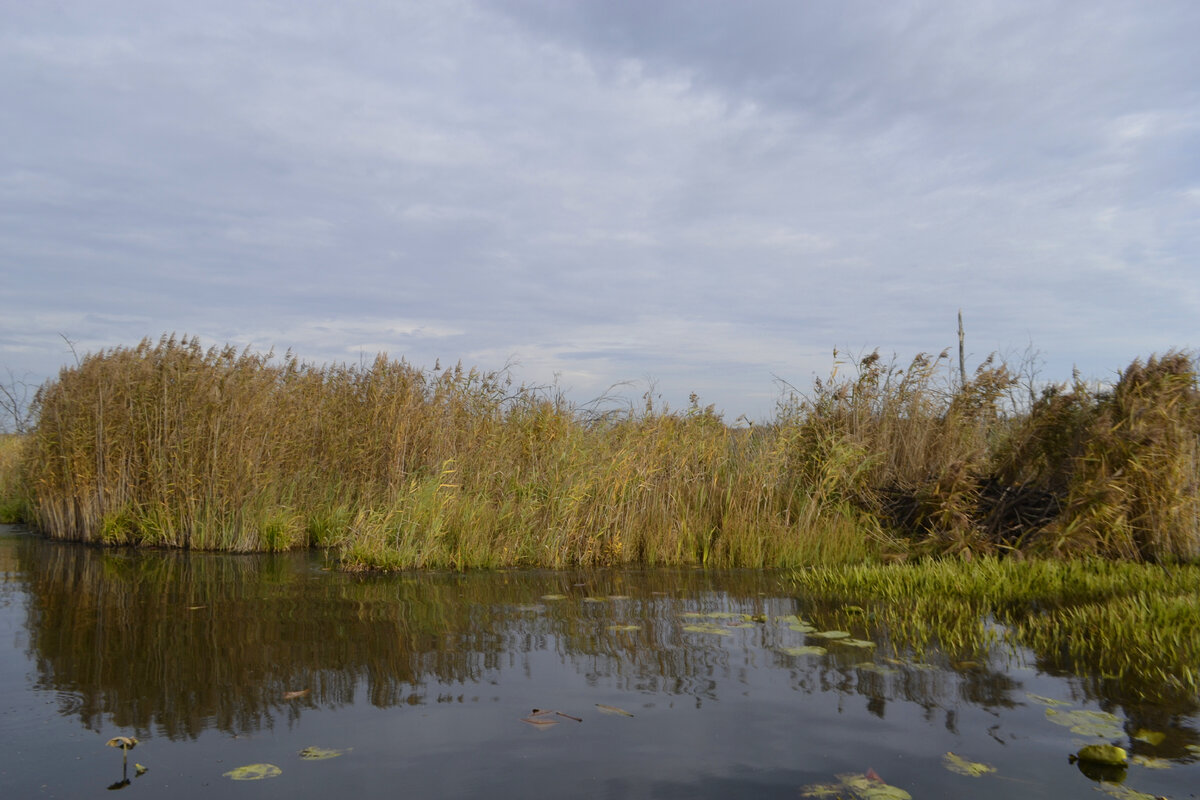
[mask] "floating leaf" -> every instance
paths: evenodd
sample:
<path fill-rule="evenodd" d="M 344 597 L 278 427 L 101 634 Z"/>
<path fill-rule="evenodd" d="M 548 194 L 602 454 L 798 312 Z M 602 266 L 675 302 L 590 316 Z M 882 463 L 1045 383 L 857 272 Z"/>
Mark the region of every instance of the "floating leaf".
<path fill-rule="evenodd" d="M 132 749 L 138 744 L 139 740 L 133 737 L 119 736 L 111 739 L 106 742 L 106 746 L 120 748 L 123 750 L 128 750 Z"/>
<path fill-rule="evenodd" d="M 862 662 L 854 666 L 858 669 L 875 673 L 880 675 L 887 676 L 899 674 L 899 670 L 890 667 L 886 667 L 873 662 Z"/>
<path fill-rule="evenodd" d="M 1148 730 L 1143 728 L 1138 730 L 1131 738 L 1145 742 L 1154 746 L 1160 745 L 1166 738 L 1166 734 L 1162 732 Z"/>
<path fill-rule="evenodd" d="M 277 766 L 267 763 L 259 763 L 239 767 L 224 773 L 223 776 L 235 780 L 242 781 L 257 780 L 278 777 L 283 771 Z"/>
<path fill-rule="evenodd" d="M 685 632 L 727 636 L 732 635 L 725 627 L 710 623 L 699 623 L 682 626 Z"/>
<path fill-rule="evenodd" d="M 1108 744 L 1093 744 L 1082 747 L 1077 754 L 1078 760 L 1111 766 L 1122 766 L 1127 763 L 1127 753 L 1123 748 Z"/>
<path fill-rule="evenodd" d="M 912 800 L 911 795 L 902 789 L 888 784 L 872 773 L 867 774 L 845 774 L 837 776 L 844 790 L 848 790 L 862 800 Z"/>
<path fill-rule="evenodd" d="M 627 624 L 622 625 L 613 625 L 608 627 L 608 630 L 616 632 L 620 632 L 637 631 L 641 630 L 641 626 L 637 625 Z"/>
<path fill-rule="evenodd" d="M 801 797 L 813 797 L 818 798 L 837 797 L 842 794 L 845 788 L 841 783 L 829 783 L 827 784 L 815 784 L 804 787 L 801 792 Z"/>
<path fill-rule="evenodd" d="M 1153 795 L 1135 790 L 1122 784 L 1109 781 L 1102 781 L 1097 784 L 1096 789 L 1106 793 L 1121 800 L 1160 800 Z"/>
<path fill-rule="evenodd" d="M 604 598 L 592 596 L 587 596 L 583 598 L 583 602 L 588 603 L 594 604 L 598 604 L 606 602 L 606 599 Z"/>
<path fill-rule="evenodd" d="M 559 601 L 567 599 L 567 596 L 562 594 L 547 594 L 541 596 L 541 599 L 547 601 Z"/>
<path fill-rule="evenodd" d="M 1051 707 L 1071 706 L 1070 702 L 1054 699 L 1033 693 L 1027 692 L 1026 697 L 1038 704 Z"/>
<path fill-rule="evenodd" d="M 812 633 L 817 630 L 814 626 L 807 624 L 793 624 L 788 626 L 789 630 L 802 633 Z"/>
<path fill-rule="evenodd" d="M 1173 766 L 1170 760 L 1138 754 L 1130 757 L 1130 762 L 1139 766 L 1150 769 L 1168 769 Z"/>
<path fill-rule="evenodd" d="M 829 630 L 831 631 L 817 632 L 812 634 L 813 636 L 832 640 L 837 639 L 844 639 L 852 636 L 849 632 L 837 630 Z"/>
<path fill-rule="evenodd" d="M 1109 739 L 1123 737 L 1124 732 L 1120 725 L 1121 720 L 1116 716 L 1106 712 L 1082 710 L 1062 711 L 1047 707 L 1045 715 L 1048 720 L 1057 724 L 1069 727 L 1072 732 L 1084 736 Z"/>
<path fill-rule="evenodd" d="M 820 646 L 810 645 L 812 646 L 800 646 L 785 648 L 781 651 L 790 656 L 798 657 L 803 656 L 822 656 L 827 654 L 827 649 Z"/>
<path fill-rule="evenodd" d="M 942 759 L 946 769 L 957 774 L 973 777 L 979 777 L 996 771 L 995 767 L 984 763 L 969 761 L 952 752 L 947 752 Z"/>
<path fill-rule="evenodd" d="M 557 724 L 559 717 L 579 722 L 583 721 L 581 718 L 570 715 L 560 711 L 554 710 L 533 708 L 530 717 L 523 718 L 520 720 L 536 726 L 545 726 Z"/>
<path fill-rule="evenodd" d="M 635 715 L 618 707 L 597 703 L 595 705 L 597 709 L 604 713 L 630 717 Z"/>
<path fill-rule="evenodd" d="M 1188 751 L 1195 754 L 1200 755 L 1200 745 L 1193 744 L 1189 744 L 1185 746 Z"/>
<path fill-rule="evenodd" d="M 135 770 L 136 776 L 140 776 L 144 774 L 148 771 L 147 767 L 139 763 L 135 763 Z"/>
<path fill-rule="evenodd" d="M 552 726 L 558 724 L 558 720 L 551 718 L 534 715 L 529 717 L 520 718 L 520 721 L 527 723 L 534 726 L 543 727 Z"/>
<path fill-rule="evenodd" d="M 807 625 L 811 624 L 798 615 L 792 615 L 782 615 L 775 618 L 777 622 L 788 625 Z"/>
<path fill-rule="evenodd" d="M 284 700 L 291 700 L 301 698 L 309 694 L 311 690 L 307 689 L 302 690 L 284 692 L 282 696 Z"/>
<path fill-rule="evenodd" d="M 325 760 L 335 758 L 344 754 L 345 750 L 323 748 L 311 746 L 299 751 L 300 758 L 307 760 Z"/>
<path fill-rule="evenodd" d="M 836 644 L 847 646 L 866 649 L 867 648 L 872 648 L 876 646 L 874 642 L 868 640 L 864 640 L 853 638 L 845 638 L 843 639 L 835 640 Z"/>

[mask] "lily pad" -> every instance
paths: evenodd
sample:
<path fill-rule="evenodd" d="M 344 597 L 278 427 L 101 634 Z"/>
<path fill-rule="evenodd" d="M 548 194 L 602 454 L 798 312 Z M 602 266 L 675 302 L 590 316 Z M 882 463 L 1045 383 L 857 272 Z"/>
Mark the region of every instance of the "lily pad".
<path fill-rule="evenodd" d="M 1051 698 L 1036 694 L 1027 692 L 1026 697 L 1038 704 L 1050 707 L 1059 707 L 1070 706 L 1071 702 Z"/>
<path fill-rule="evenodd" d="M 946 769 L 957 774 L 973 777 L 978 777 L 995 772 L 996 768 L 985 763 L 969 761 L 952 752 L 947 752 L 943 757 L 943 763 Z"/>
<path fill-rule="evenodd" d="M 239 767 L 224 773 L 223 776 L 235 780 L 242 781 L 257 780 L 278 777 L 283 771 L 277 766 L 267 763 L 258 763 Z"/>
<path fill-rule="evenodd" d="M 1120 726 L 1121 720 L 1116 716 L 1106 712 L 1085 710 L 1059 711 L 1053 708 L 1047 708 L 1045 714 L 1047 720 L 1069 728 L 1074 733 L 1085 736 L 1107 739 L 1119 738 L 1124 736 L 1124 731 Z"/>
<path fill-rule="evenodd" d="M 1122 766 L 1127 763 L 1128 754 L 1123 748 L 1108 744 L 1094 744 L 1082 747 L 1077 754 L 1078 760 L 1111 766 Z"/>
<path fill-rule="evenodd" d="M 1160 800 L 1153 795 L 1138 791 L 1122 784 L 1109 781 L 1102 781 L 1097 784 L 1096 789 L 1117 798 L 1120 800 Z"/>
<path fill-rule="evenodd" d="M 620 624 L 616 625 L 608 626 L 608 630 L 616 632 L 628 632 L 641 630 L 641 626 L 630 624 Z"/>
<path fill-rule="evenodd" d="M 857 669 L 875 673 L 883 676 L 887 676 L 899 674 L 899 670 L 872 662 L 862 662 L 855 665 Z"/>
<path fill-rule="evenodd" d="M 817 629 L 813 626 L 808 624 L 798 623 L 796 624 L 792 624 L 788 626 L 789 630 L 802 633 L 814 633 Z"/>
<path fill-rule="evenodd" d="M 809 645 L 807 646 L 800 646 L 784 648 L 782 652 L 790 656 L 798 657 L 805 656 L 822 656 L 827 654 L 827 649 L 821 646 Z"/>
<path fill-rule="evenodd" d="M 846 638 L 835 640 L 837 644 L 845 646 L 854 647 L 863 649 L 872 648 L 876 646 L 874 642 L 868 640 L 864 640 L 853 638 Z"/>
<path fill-rule="evenodd" d="M 567 599 L 567 596 L 562 594 L 547 594 L 541 596 L 541 599 L 545 601 L 559 601 Z"/>
<path fill-rule="evenodd" d="M 850 638 L 852 636 L 849 632 L 837 630 L 829 630 L 831 631 L 817 632 L 810 634 L 816 637 L 833 640 Z"/>
<path fill-rule="evenodd" d="M 712 623 L 698 623 L 683 626 L 684 632 L 726 636 L 732 635 L 726 627 L 717 625 Z"/>
<path fill-rule="evenodd" d="M 1162 732 L 1154 731 L 1142 728 L 1135 732 L 1131 738 L 1156 746 L 1160 745 L 1166 738 L 1166 734 Z"/>
<path fill-rule="evenodd" d="M 845 797 L 848 793 L 859 800 L 912 800 L 911 795 L 903 789 L 890 785 L 874 776 L 863 774 L 844 774 L 838 776 L 839 783 L 817 784 L 805 787 L 800 794 L 805 797 Z"/>
<path fill-rule="evenodd" d="M 307 760 L 325 760 L 335 758 L 344 754 L 345 750 L 323 748 L 311 746 L 299 751 L 300 758 Z"/>
<path fill-rule="evenodd" d="M 583 598 L 583 602 L 593 604 L 599 604 L 607 602 L 606 598 L 597 597 L 593 596 L 586 596 Z"/>
<path fill-rule="evenodd" d="M 1130 757 L 1130 762 L 1141 767 L 1151 769 L 1168 769 L 1172 767 L 1172 762 L 1166 759 L 1138 754 Z"/>
<path fill-rule="evenodd" d="M 628 717 L 634 717 L 634 714 L 618 707 L 597 703 L 595 705 L 597 709 L 603 713 Z"/>
<path fill-rule="evenodd" d="M 136 776 L 140 776 L 144 774 L 148 771 L 147 767 L 139 763 L 135 763 L 135 772 Z"/>

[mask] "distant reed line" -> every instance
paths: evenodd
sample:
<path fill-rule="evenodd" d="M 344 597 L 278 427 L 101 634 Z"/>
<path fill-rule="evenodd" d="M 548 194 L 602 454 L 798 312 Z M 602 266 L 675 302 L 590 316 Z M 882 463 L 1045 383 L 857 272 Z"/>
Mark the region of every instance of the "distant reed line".
<path fill-rule="evenodd" d="M 554 390 L 513 384 L 509 373 L 455 368 L 427 370 L 381 356 L 368 366 L 316 365 L 230 347 L 203 349 L 196 339 L 166 337 L 90 354 L 42 387 L 35 400 L 36 428 L 21 441 L 20 476 L 9 481 L 27 519 L 51 537 L 93 542 L 235 551 L 328 547 L 347 568 L 378 569 L 645 564 L 767 567 L 901 558 L 924 553 L 1088 555 L 1151 561 L 1194 560 L 1200 557 L 1200 397 L 1195 360 L 1180 351 L 1132 363 L 1114 386 L 1102 391 L 1077 379 L 1031 396 L 1009 365 L 989 359 L 963 382 L 941 356 L 921 355 L 903 367 L 870 354 L 803 393 L 783 395 L 771 421 L 735 428 L 696 400 L 686 409 L 624 407 L 604 413 L 572 404 Z"/>

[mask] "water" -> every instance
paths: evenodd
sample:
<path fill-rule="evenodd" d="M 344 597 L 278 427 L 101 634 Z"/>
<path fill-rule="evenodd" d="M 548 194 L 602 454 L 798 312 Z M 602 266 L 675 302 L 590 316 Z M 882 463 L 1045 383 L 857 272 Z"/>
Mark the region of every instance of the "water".
<path fill-rule="evenodd" d="M 1155 795 L 1194 798 L 1200 783 L 1200 718 L 1194 698 L 1137 704 L 1109 682 L 1056 675 L 1031 653 L 994 653 L 982 662 L 954 664 L 934 653 L 917 660 L 884 647 L 886 633 L 863 627 L 850 633 L 882 643 L 875 649 L 848 648 L 789 629 L 790 614 L 821 626 L 824 610 L 792 592 L 784 575 L 749 571 L 652 570 L 566 573 L 542 571 L 356 577 L 327 570 L 319 555 L 241 556 L 109 550 L 52 542 L 6 527 L 0 535 L 0 797 L 85 797 L 112 788 L 147 797 L 324 797 L 331 796 L 630 798 L 800 797 L 808 788 L 869 771 L 916 798 L 1094 798 L 1101 785 L 1067 760 L 1081 745 L 1098 741 L 1048 721 L 1044 697 L 1120 717 L 1118 743 L 1135 753 L 1164 759 L 1162 770 L 1131 764 L 1122 785 Z M 950 751 L 997 768 L 993 774 L 969 778 L 946 770 L 943 758 Z M 256 782 L 234 782 L 223 773 L 255 762 L 277 765 L 280 776 Z M 123 772 L 121 752 L 104 745 L 119 734 L 140 739 Z M 330 760 L 302 760 L 299 751 L 312 746 L 346 751 Z M 786 648 L 824 643 L 827 655 L 787 655 Z M 1157 746 L 1129 738 L 1142 728 L 1165 735 Z M 580 718 L 549 714 L 524 722 L 536 707 Z"/>

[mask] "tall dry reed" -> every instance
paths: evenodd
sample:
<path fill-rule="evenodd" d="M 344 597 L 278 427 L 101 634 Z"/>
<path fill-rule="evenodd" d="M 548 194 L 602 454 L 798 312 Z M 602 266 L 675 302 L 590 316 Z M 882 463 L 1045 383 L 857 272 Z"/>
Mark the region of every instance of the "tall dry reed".
<path fill-rule="evenodd" d="M 38 424 L 24 449 L 24 487 L 33 521 L 51 536 L 89 541 L 240 551 L 332 547 L 348 568 L 457 568 L 526 565 L 696 564 L 719 566 L 775 566 L 873 559 L 922 552 L 1088 551 L 1143 559 L 1196 558 L 1195 500 L 1180 499 L 1196 482 L 1196 373 L 1189 358 L 1173 355 L 1133 368 L 1109 396 L 1057 387 L 1031 406 L 1013 407 L 1016 379 L 1006 365 L 987 361 L 961 386 L 940 357 L 921 355 L 904 368 L 869 354 L 804 394 L 785 396 L 773 421 L 735 429 L 697 401 L 679 411 L 654 406 L 590 415 L 552 391 L 513 384 L 509 373 L 454 368 L 426 370 L 381 356 L 369 365 L 317 365 L 229 348 L 203 349 L 195 339 L 170 337 L 92 354 L 43 387 L 37 397 Z"/>

